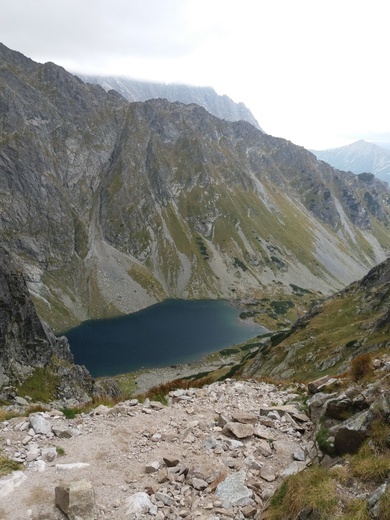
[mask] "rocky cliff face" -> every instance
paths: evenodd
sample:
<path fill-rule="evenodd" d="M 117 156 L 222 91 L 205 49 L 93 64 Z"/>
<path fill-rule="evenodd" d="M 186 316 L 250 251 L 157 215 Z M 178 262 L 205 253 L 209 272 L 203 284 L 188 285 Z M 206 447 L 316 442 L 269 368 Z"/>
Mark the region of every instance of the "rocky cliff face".
<path fill-rule="evenodd" d="M 17 270 L 8 253 L 0 246 L 0 389 L 4 388 L 5 395 L 9 398 L 16 395 L 13 388 L 18 387 L 30 378 L 33 382 L 35 371 L 41 369 L 46 370 L 44 380 L 35 383 L 44 386 L 53 383 L 53 393 L 47 397 L 51 399 L 57 398 L 65 402 L 89 401 L 92 395 L 113 394 L 116 390 L 115 385 L 111 385 L 105 389 L 95 383 L 85 367 L 74 365 L 73 358 L 67 339 L 63 337 L 57 338 L 46 324 L 42 322 L 37 314 L 21 272 Z"/>
<path fill-rule="evenodd" d="M 203 107 L 211 114 L 219 118 L 229 121 L 236 121 L 243 120 L 248 122 L 260 130 L 261 129 L 256 119 L 247 107 L 242 103 L 236 103 L 225 95 L 218 95 L 212 87 L 201 87 L 179 84 L 171 84 L 147 82 L 117 77 L 108 77 L 90 76 L 78 75 L 82 80 L 89 83 L 100 85 L 107 91 L 114 90 L 119 93 L 130 102 L 145 101 L 152 99 L 166 99 L 172 102 L 178 102 L 186 104 L 196 104 Z"/>
<path fill-rule="evenodd" d="M 25 283 L 21 274 L 17 272 L 11 262 L 10 256 L 4 249 L 0 248 L 0 387 L 9 383 L 20 382 L 33 372 L 35 367 L 42 367 L 48 364 L 54 355 L 72 364 L 73 358 L 66 337 L 56 338 L 49 328 L 41 321 L 36 312 Z"/>
<path fill-rule="evenodd" d="M 390 190 L 378 180 L 340 172 L 317 160 L 311 153 L 284 140 L 268 136 L 248 123 L 222 121 L 198 106 L 156 100 L 130 104 L 116 92 L 106 92 L 99 86 L 86 84 L 54 64 L 38 64 L 0 45 L 0 213 L 1 239 L 22 266 L 39 313 L 51 324 L 62 330 L 87 318 L 108 316 L 140 309 L 166 297 L 259 297 L 292 292 L 291 286 L 329 293 L 364 275 L 370 267 L 384 259 L 390 247 L 389 226 Z"/>

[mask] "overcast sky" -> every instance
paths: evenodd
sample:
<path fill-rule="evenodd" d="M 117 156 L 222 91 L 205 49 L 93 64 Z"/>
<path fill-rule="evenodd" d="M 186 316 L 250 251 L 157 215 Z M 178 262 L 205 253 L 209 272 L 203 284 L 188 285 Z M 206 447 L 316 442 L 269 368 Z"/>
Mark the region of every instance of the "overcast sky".
<path fill-rule="evenodd" d="M 378 141 L 385 132 L 390 142 L 389 2 L 383 0 L 0 0 L 0 42 L 39 62 L 52 61 L 73 72 L 126 76 L 130 78 L 211 86 L 220 94 L 225 94 L 237 102 L 244 102 L 267 133 L 288 139 L 307 148 L 320 149 L 344 145 L 362 138 Z"/>

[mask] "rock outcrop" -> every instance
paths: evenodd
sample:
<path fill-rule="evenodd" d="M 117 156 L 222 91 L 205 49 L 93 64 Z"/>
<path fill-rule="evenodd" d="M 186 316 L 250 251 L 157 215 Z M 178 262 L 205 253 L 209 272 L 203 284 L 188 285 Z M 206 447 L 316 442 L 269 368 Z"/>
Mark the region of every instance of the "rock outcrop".
<path fill-rule="evenodd" d="M 13 263 L 9 254 L 4 248 L 0 247 L 0 391 L 7 397 L 17 397 L 14 389 L 34 374 L 37 369 L 47 369 L 47 378 L 52 377 L 56 382 L 55 395 L 49 396 L 70 403 L 89 401 L 94 394 L 115 393 L 115 384 L 104 389 L 95 382 L 85 367 L 74 364 L 74 360 L 66 337 L 56 337 L 48 326 L 39 318 L 22 274 Z"/>

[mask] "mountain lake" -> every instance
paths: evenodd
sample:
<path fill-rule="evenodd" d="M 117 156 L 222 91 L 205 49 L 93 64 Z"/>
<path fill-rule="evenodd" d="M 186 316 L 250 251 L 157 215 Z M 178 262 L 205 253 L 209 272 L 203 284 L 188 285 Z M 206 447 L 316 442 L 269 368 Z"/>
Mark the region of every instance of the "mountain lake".
<path fill-rule="evenodd" d="M 265 333 L 267 329 L 252 321 L 239 319 L 240 310 L 226 300 L 185 300 L 169 299 L 132 314 L 111 319 L 90 320 L 64 333 L 68 339 L 77 364 L 85 365 L 94 377 L 106 376 L 135 371 L 141 368 L 157 368 L 197 361 L 208 354 L 245 341 Z"/>

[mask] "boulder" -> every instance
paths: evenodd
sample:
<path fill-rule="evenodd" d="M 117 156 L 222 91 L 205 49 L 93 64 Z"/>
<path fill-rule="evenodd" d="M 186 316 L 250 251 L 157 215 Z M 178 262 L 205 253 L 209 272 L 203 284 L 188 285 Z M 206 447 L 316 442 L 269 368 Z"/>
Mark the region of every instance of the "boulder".
<path fill-rule="evenodd" d="M 254 433 L 254 428 L 252 424 L 245 424 L 237 422 L 230 422 L 225 425 L 225 426 L 222 433 L 233 434 L 236 438 L 240 439 L 249 437 L 253 435 Z"/>
<path fill-rule="evenodd" d="M 216 495 L 223 501 L 230 505 L 228 507 L 240 505 L 244 506 L 249 504 L 252 496 L 252 491 L 244 485 L 245 479 L 245 471 L 239 471 L 229 476 L 222 482 L 217 486 L 216 491 Z"/>
<path fill-rule="evenodd" d="M 55 504 L 68 516 L 69 520 L 97 520 L 97 513 L 95 501 L 94 491 L 91 483 L 85 480 L 81 480 L 55 487 Z"/>
<path fill-rule="evenodd" d="M 152 503 L 147 493 L 143 492 L 138 492 L 127 498 L 126 503 L 126 517 L 131 519 L 138 518 L 138 515 L 146 514 L 157 515 L 157 506 Z"/>
<path fill-rule="evenodd" d="M 45 435 L 51 432 L 52 428 L 50 422 L 46 420 L 43 416 L 38 413 L 36 414 L 32 414 L 30 417 L 30 422 L 31 426 L 36 434 L 45 434 Z"/>
<path fill-rule="evenodd" d="M 334 445 L 335 453 L 339 455 L 347 453 L 356 453 L 361 445 L 367 437 L 368 433 L 367 431 L 373 419 L 373 414 L 370 410 L 366 410 L 357 414 L 344 422 L 331 428 L 330 432 L 334 437 Z"/>

